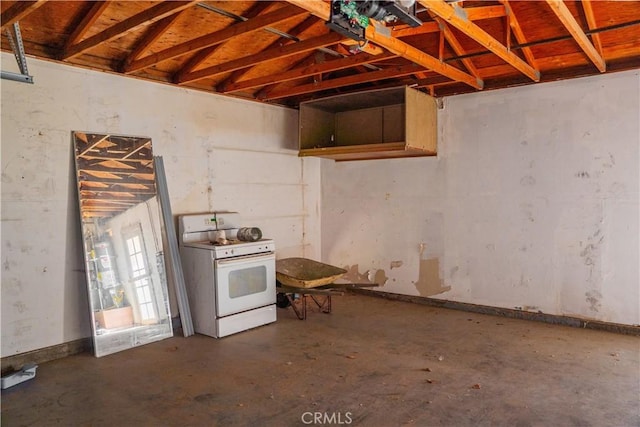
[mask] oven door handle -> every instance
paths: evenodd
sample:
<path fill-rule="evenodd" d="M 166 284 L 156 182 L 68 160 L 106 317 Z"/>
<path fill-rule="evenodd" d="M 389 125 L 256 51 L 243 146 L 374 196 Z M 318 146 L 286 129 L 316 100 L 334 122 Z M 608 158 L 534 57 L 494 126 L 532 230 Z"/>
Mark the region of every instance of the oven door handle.
<path fill-rule="evenodd" d="M 217 266 L 224 266 L 228 265 L 239 264 L 247 262 L 253 262 L 272 259 L 275 258 L 275 254 L 272 252 L 268 252 L 270 253 L 265 253 L 259 254 L 242 256 L 231 258 L 217 260 L 215 261 Z"/>

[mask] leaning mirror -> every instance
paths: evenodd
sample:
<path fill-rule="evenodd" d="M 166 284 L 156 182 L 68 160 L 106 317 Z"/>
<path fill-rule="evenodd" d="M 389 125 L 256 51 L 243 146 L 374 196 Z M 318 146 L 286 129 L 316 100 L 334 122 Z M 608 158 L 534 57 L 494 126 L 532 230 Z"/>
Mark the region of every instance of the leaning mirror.
<path fill-rule="evenodd" d="M 72 132 L 74 149 L 84 251 L 95 355 L 99 357 L 173 336 L 165 271 L 160 207 L 157 198 L 151 138 L 78 132 Z"/>

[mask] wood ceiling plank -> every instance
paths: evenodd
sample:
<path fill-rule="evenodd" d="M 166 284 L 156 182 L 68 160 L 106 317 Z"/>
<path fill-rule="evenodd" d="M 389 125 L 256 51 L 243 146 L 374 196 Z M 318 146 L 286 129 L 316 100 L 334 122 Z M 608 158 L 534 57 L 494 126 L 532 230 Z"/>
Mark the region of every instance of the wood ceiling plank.
<path fill-rule="evenodd" d="M 494 6 L 483 6 L 479 7 L 465 8 L 469 20 L 473 21 L 494 18 L 500 18 L 506 16 L 506 10 L 504 6 L 496 5 Z M 409 26 L 395 30 L 391 30 L 394 37 L 404 37 L 412 35 L 416 35 L 430 33 L 434 33 L 440 31 L 438 23 L 429 21 L 424 23 L 418 27 L 409 27 Z"/>
<path fill-rule="evenodd" d="M 88 13 L 80 12 L 85 14 L 65 43 L 64 50 L 68 49 L 72 45 L 80 41 L 109 5 L 112 1 L 100 1 L 93 3 Z"/>
<path fill-rule="evenodd" d="M 271 100 L 296 96 L 318 91 L 371 82 L 392 78 L 396 78 L 417 73 L 415 72 L 424 71 L 424 67 L 412 63 L 407 65 L 391 67 L 383 70 L 373 71 L 358 74 L 350 76 L 306 84 L 269 93 L 264 100 Z"/>
<path fill-rule="evenodd" d="M 173 14 L 177 13 L 194 5 L 197 1 L 172 1 L 170 2 L 162 2 L 127 19 L 118 23 L 99 33 L 65 49 L 60 57 L 63 60 L 69 60 L 103 43 L 123 36 L 143 25 L 149 25 Z"/>
<path fill-rule="evenodd" d="M 591 0 L 582 0 L 581 2 L 585 15 L 589 29 L 590 30 L 597 28 L 596 18 L 594 13 Z M 591 34 L 591 38 L 595 47 L 600 55 L 603 56 L 603 51 L 601 39 L 599 33 Z"/>
<path fill-rule="evenodd" d="M 284 58 L 335 44 L 346 38 L 338 33 L 331 32 L 324 35 L 308 39 L 297 43 L 286 45 L 271 49 L 221 64 L 209 67 L 189 73 L 178 78 L 174 83 L 183 84 L 244 68 L 256 65 L 257 63 Z"/>
<path fill-rule="evenodd" d="M 1 26 L 0 31 L 26 17 L 34 11 L 45 4 L 47 0 L 38 0 L 36 1 L 17 1 L 0 15 Z"/>
<path fill-rule="evenodd" d="M 450 24 L 477 42 L 491 51 L 503 60 L 508 63 L 528 77 L 532 80 L 536 82 L 540 80 L 540 72 L 536 70 L 512 52 L 508 50 L 505 46 L 482 29 L 465 17 L 465 11 L 457 6 L 452 6 L 446 3 L 442 0 L 418 0 L 421 4 Z"/>
<path fill-rule="evenodd" d="M 369 25 L 365 31 L 365 37 L 369 40 L 397 55 L 405 58 L 421 66 L 434 71 L 451 79 L 463 82 L 477 89 L 482 89 L 483 85 L 482 80 L 476 78 L 427 54 L 424 52 L 394 37 L 391 37 L 377 32 L 374 25 Z M 286 0 L 289 2 L 307 10 L 321 19 L 328 20 L 330 13 L 330 6 L 321 0 Z"/>
<path fill-rule="evenodd" d="M 241 22 L 216 32 L 199 37 L 137 60 L 125 66 L 124 73 L 131 73 L 151 66 L 158 63 L 202 49 L 212 46 L 220 44 L 236 36 L 244 35 L 301 15 L 306 13 L 305 11 L 293 6 L 286 6 L 273 12 L 268 13 L 247 21 Z"/>
<path fill-rule="evenodd" d="M 153 25 L 150 30 L 149 29 L 127 57 L 124 62 L 125 65 L 128 64 L 141 57 L 144 52 L 168 30 L 180 16 L 184 14 L 185 10 L 179 12 L 164 18 Z"/>
<path fill-rule="evenodd" d="M 565 4 L 562 0 L 546 0 L 551 9 L 573 37 L 580 47 L 602 74 L 606 71 L 606 64 L 604 60 L 590 41 Z"/>
<path fill-rule="evenodd" d="M 522 28 L 517 19 L 509 3 L 509 0 L 501 0 L 501 1 L 505 7 L 507 14 L 509 18 L 509 24 L 518 43 L 520 45 L 527 43 L 527 39 L 523 33 Z M 531 49 L 527 47 L 522 48 L 522 52 L 525 58 L 529 64 L 535 69 L 539 71 L 536 61 Z"/>
<path fill-rule="evenodd" d="M 298 79 L 328 72 L 340 70 L 395 57 L 396 55 L 388 53 L 377 55 L 363 53 L 353 56 L 349 56 L 331 61 L 293 69 L 285 72 L 273 75 L 265 76 L 236 83 L 232 83 L 220 88 L 220 92 L 225 93 L 235 92 L 276 83 Z"/>
<path fill-rule="evenodd" d="M 318 22 L 317 18 L 310 16 L 287 32 L 288 34 L 297 38 L 299 36 Z M 234 83 L 243 77 L 246 73 L 250 72 L 253 67 L 248 67 L 246 68 L 234 71 L 228 78 L 218 84 L 217 87 L 224 87 Z M 281 37 L 275 41 L 263 50 L 275 49 L 283 44 L 293 43 L 295 41 Z"/>
<path fill-rule="evenodd" d="M 440 31 L 440 28 L 437 22 L 433 21 L 424 22 L 420 27 L 407 27 L 398 29 L 391 32 L 392 36 L 398 38 L 425 34 L 432 33 L 436 33 Z"/>
<path fill-rule="evenodd" d="M 223 47 L 226 43 L 226 42 L 220 44 L 208 47 L 199 51 L 179 70 L 175 74 L 175 76 L 188 73 L 196 69 L 201 64 L 204 62 L 219 49 Z M 273 4 L 265 2 L 258 2 L 244 15 L 244 19 L 239 20 L 242 22 L 255 18 L 265 11 L 270 9 Z M 235 25 L 233 23 L 229 26 Z"/>

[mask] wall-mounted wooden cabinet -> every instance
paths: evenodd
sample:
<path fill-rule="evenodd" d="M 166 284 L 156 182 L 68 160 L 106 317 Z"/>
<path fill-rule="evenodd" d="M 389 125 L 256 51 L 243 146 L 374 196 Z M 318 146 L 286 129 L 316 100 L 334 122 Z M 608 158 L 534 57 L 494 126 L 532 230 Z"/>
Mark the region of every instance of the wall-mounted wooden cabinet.
<path fill-rule="evenodd" d="M 300 103 L 299 155 L 329 158 L 339 161 L 422 156 L 434 156 L 437 152 L 437 108 L 435 99 L 417 90 L 407 87 L 401 87 L 341 95 Z"/>

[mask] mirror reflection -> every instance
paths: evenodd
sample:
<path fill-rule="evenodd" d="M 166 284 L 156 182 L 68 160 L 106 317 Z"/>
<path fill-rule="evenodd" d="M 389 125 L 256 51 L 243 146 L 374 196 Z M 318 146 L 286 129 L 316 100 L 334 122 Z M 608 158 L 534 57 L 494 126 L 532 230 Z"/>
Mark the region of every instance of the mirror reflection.
<path fill-rule="evenodd" d="M 160 208 L 156 190 L 151 138 L 77 132 L 73 132 L 73 137 L 84 249 L 95 353 L 98 357 L 172 336 L 172 330 L 164 258 Z"/>

